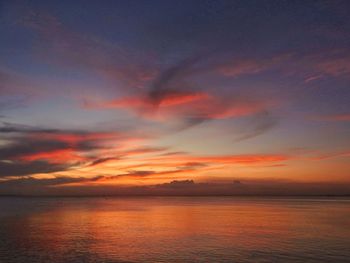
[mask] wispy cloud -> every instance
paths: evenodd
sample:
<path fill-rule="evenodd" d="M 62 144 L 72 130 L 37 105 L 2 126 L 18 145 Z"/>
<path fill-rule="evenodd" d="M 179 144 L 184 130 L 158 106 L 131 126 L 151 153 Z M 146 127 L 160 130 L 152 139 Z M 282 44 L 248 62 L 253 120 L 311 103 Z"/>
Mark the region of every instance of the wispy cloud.
<path fill-rule="evenodd" d="M 48 13 L 31 10 L 25 10 L 22 14 L 22 16 L 18 23 L 36 32 L 39 40 L 36 44 L 37 50 L 37 55 L 46 62 L 69 68 L 89 70 L 108 78 L 116 81 L 121 82 L 129 88 L 138 88 L 154 76 L 156 71 L 156 67 L 150 67 L 150 63 L 145 62 L 151 59 L 145 55 L 141 60 L 141 54 L 133 54 L 133 50 L 127 50 L 118 46 L 90 35 L 78 33 L 69 28 L 57 18 Z"/>
<path fill-rule="evenodd" d="M 247 75 L 260 73 L 264 71 L 273 69 L 274 68 L 281 68 L 281 63 L 289 61 L 293 56 L 293 54 L 284 54 L 271 57 L 258 59 L 256 58 L 237 58 L 227 62 L 217 67 L 217 72 L 225 76 L 232 77 L 238 77 L 243 75 Z"/>
<path fill-rule="evenodd" d="M 314 117 L 314 119 L 324 121 L 344 122 L 350 121 L 350 113 L 341 113 L 343 114 L 338 114 L 326 115 Z"/>
<path fill-rule="evenodd" d="M 310 158 L 312 160 L 319 161 L 328 159 L 344 157 L 350 157 L 350 151 L 339 151 L 337 152 L 321 154 L 314 156 Z"/>
<path fill-rule="evenodd" d="M 245 177 L 284 176 L 291 178 L 317 170 L 315 178 L 325 176 L 319 167 L 319 161 L 339 163 L 339 179 L 344 175 L 343 160 L 349 156 L 348 151 L 337 151 L 336 144 L 345 139 L 340 136 L 335 143 L 317 141 L 325 134 L 317 128 L 327 126 L 329 133 L 345 128 L 350 119 L 346 102 L 348 95 L 345 90 L 350 71 L 346 32 L 339 24 L 345 24 L 346 12 L 332 22 L 325 21 L 326 27 L 318 26 L 319 17 L 305 15 L 305 19 L 296 19 L 294 9 L 278 8 L 286 19 L 278 15 L 263 21 L 261 14 L 240 24 L 243 17 L 250 17 L 251 8 L 240 9 L 237 16 L 231 11 L 236 9 L 218 7 L 222 12 L 208 12 L 209 16 L 197 17 L 197 7 L 189 20 L 179 13 L 165 22 L 164 15 L 150 19 L 142 13 L 135 18 L 118 17 L 118 25 L 95 12 L 91 21 L 93 29 L 80 22 L 75 24 L 76 13 L 62 13 L 51 4 L 42 7 L 53 12 L 39 11 L 14 4 L 4 27 L 4 65 L 0 65 L 0 110 L 14 109 L 0 121 L 0 190 L 10 187 L 20 193 L 21 186 L 44 191 L 68 191 L 120 191 L 124 193 L 153 194 L 274 193 L 288 189 L 285 182 L 245 182 Z M 323 151 L 287 151 L 291 144 L 296 146 L 327 145 L 330 149 Z M 310 110 L 309 125 L 301 125 L 295 117 Z M 34 126 L 11 123 L 16 121 L 41 124 Z M 86 9 L 84 16 L 89 21 L 90 10 Z M 28 107 L 28 112 L 18 108 L 23 104 Z M 290 184 L 294 191 L 298 192 L 298 185 Z M 269 132 L 276 137 L 260 136 Z M 320 132 L 321 136 L 313 136 L 313 132 Z M 147 21 L 146 25 L 141 25 L 140 21 Z M 311 22 L 306 29 L 305 21 Z M 301 184 L 306 190 L 311 187 Z M 196 28 L 192 28 L 192 17 Z M 101 27 L 107 30 L 97 31 Z"/>
<path fill-rule="evenodd" d="M 0 147 L 0 156 L 1 164 L 4 169 L 1 169 L 1 176 L 28 175 L 39 173 L 46 173 L 66 170 L 75 166 L 96 165 L 102 162 L 99 154 L 113 146 L 106 146 L 106 142 L 127 140 L 133 136 L 117 132 L 98 132 L 76 131 L 53 129 L 6 123 L 3 124 L 0 128 L 0 133 L 3 143 Z M 114 159 L 118 158 L 115 155 Z"/>

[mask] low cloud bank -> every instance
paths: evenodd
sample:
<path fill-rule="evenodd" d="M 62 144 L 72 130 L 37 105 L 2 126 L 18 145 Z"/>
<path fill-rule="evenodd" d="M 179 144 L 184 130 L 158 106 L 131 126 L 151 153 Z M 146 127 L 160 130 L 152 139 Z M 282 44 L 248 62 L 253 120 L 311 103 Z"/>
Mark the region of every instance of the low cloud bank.
<path fill-rule="evenodd" d="M 233 180 L 232 182 L 218 183 L 209 182 L 207 183 L 197 183 L 192 180 L 175 180 L 167 183 L 154 185 L 126 187 L 109 185 L 66 185 L 70 183 L 75 183 L 84 182 L 90 179 L 82 178 L 72 178 L 66 177 L 64 178 L 44 179 L 24 178 L 8 181 L 0 182 L 0 195 L 39 196 L 136 196 L 241 196 L 252 196 L 256 195 L 277 196 L 313 196 L 317 195 L 340 196 L 350 195 L 350 185 L 338 183 L 308 183 L 266 180 L 248 181 Z"/>

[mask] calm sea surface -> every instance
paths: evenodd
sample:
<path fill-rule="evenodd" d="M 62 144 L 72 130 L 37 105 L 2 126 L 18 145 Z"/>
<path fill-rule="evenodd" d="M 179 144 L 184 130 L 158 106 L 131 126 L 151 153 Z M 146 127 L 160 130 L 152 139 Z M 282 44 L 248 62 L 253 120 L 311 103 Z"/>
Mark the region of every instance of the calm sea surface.
<path fill-rule="evenodd" d="M 350 199 L 269 199 L 226 197 L 147 197 L 145 198 L 0 198 L 0 262 L 48 262 L 52 263 L 97 262 L 315 262 L 350 262 Z"/>

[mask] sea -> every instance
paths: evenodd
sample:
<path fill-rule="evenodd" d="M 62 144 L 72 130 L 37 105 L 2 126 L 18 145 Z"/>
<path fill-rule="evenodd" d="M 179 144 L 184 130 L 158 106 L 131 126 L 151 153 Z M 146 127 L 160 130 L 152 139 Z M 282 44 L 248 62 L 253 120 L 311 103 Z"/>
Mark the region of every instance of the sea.
<path fill-rule="evenodd" d="M 148 262 L 152 263 L 163 262 L 185 263 L 204 262 L 216 263 L 225 262 L 337 262 L 350 262 L 350 198 L 309 197 L 305 198 L 279 197 L 82 197 L 76 198 L 60 197 L 0 197 L 0 263 L 27 263 L 46 262 L 50 263 L 101 262 L 105 263 Z"/>

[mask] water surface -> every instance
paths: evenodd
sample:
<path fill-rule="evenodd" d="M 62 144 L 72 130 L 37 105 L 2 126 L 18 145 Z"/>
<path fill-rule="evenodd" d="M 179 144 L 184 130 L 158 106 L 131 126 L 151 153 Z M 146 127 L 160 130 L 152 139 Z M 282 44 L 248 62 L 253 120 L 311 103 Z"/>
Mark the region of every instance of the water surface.
<path fill-rule="evenodd" d="M 350 262 L 350 199 L 297 199 L 217 197 L 160 197 L 126 198 L 4 198 L 0 199 L 0 262 L 74 262 L 293 262 Z"/>

